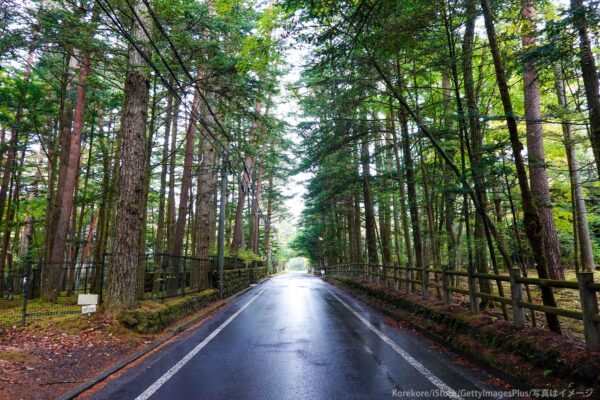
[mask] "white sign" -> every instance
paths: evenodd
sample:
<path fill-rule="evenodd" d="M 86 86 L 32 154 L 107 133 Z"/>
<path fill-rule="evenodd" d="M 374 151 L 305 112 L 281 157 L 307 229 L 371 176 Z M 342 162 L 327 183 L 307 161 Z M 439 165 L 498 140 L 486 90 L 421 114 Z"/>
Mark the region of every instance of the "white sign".
<path fill-rule="evenodd" d="M 97 305 L 98 303 L 98 295 L 96 294 L 79 294 L 78 297 L 78 305 Z"/>
<path fill-rule="evenodd" d="M 82 306 L 82 314 L 88 314 L 92 313 L 96 311 L 96 305 L 94 304 L 92 305 L 86 305 Z"/>

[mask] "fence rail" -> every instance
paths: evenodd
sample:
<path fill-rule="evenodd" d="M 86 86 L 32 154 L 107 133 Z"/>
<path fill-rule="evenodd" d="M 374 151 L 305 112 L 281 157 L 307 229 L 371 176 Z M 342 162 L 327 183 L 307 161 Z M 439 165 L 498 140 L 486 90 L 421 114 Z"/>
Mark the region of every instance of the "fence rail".
<path fill-rule="evenodd" d="M 114 255 L 106 253 L 100 262 L 29 263 L 10 270 L 6 277 L 0 277 L 0 325 L 10 325 L 25 324 L 28 319 L 34 318 L 78 314 L 82 312 L 81 307 L 77 304 L 78 294 L 97 294 L 99 306 L 103 302 L 108 284 L 109 273 Z M 139 274 L 136 289 L 138 300 L 149 299 L 163 301 L 169 298 L 188 295 L 210 288 L 218 288 L 217 260 L 213 256 L 205 259 L 187 256 L 175 256 L 165 253 L 145 254 L 140 257 L 140 268 L 143 272 Z M 225 270 L 248 269 L 248 277 L 254 277 L 256 269 L 264 267 L 262 261 L 245 262 L 235 258 L 227 257 L 224 266 Z M 52 301 L 42 300 L 43 280 L 52 277 L 55 290 Z"/>
<path fill-rule="evenodd" d="M 522 276 L 519 268 L 512 269 L 508 275 L 468 271 L 451 270 L 446 267 L 434 268 L 427 266 L 416 268 L 397 264 L 389 266 L 373 265 L 362 263 L 351 263 L 319 267 L 316 271 L 322 270 L 327 275 L 362 277 L 370 282 L 387 286 L 399 291 L 403 289 L 409 293 L 419 292 L 424 300 L 430 297 L 430 288 L 436 290 L 446 306 L 450 304 L 453 292 L 468 296 L 470 312 L 479 313 L 479 304 L 482 300 L 499 303 L 502 307 L 505 319 L 509 319 L 506 306 L 511 306 L 513 324 L 520 329 L 525 326 L 526 318 L 525 310 L 530 310 L 533 319 L 534 311 L 582 321 L 585 340 L 587 348 L 592 351 L 600 351 L 600 319 L 597 293 L 600 289 L 600 283 L 594 281 L 593 272 L 578 272 L 576 281 L 531 278 Z M 532 286 L 574 290 L 578 292 L 581 307 L 579 311 L 533 303 L 530 295 L 530 285 Z M 498 294 L 485 293 L 477 289 L 480 281 L 496 282 Z M 458 285 L 458 278 L 467 278 L 466 288 Z M 507 296 L 503 283 L 509 283 Z M 527 299 L 524 293 L 528 294 Z"/>

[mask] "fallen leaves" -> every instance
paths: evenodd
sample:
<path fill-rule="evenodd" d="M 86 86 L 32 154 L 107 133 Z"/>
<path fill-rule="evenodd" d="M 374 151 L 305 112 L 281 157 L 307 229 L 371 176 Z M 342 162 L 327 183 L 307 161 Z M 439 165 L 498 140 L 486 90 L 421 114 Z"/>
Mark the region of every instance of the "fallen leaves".
<path fill-rule="evenodd" d="M 117 335 L 107 331 L 114 325 L 111 321 L 100 316 L 83 322 L 77 320 L 78 328 L 65 328 L 54 322 L 35 323 L 25 327 L 0 328 L 0 400 L 25 398 L 30 399 L 38 399 L 53 398 L 79 383 L 137 349 L 141 343 L 137 340 Z"/>

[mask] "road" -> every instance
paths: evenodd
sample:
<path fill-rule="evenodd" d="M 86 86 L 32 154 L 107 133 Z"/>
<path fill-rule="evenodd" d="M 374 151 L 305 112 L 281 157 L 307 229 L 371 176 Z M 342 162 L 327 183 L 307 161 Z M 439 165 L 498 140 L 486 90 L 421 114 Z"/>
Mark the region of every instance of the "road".
<path fill-rule="evenodd" d="M 90 399 L 146 399 L 329 399 L 442 398 L 467 399 L 482 391 L 503 390 L 488 383 L 495 381 L 490 373 L 468 363 L 410 330 L 389 322 L 383 315 L 319 279 L 303 273 L 288 273 L 274 278 L 255 287 L 234 301 L 225 309 L 195 328 L 185 332 L 145 360 L 112 380 Z"/>

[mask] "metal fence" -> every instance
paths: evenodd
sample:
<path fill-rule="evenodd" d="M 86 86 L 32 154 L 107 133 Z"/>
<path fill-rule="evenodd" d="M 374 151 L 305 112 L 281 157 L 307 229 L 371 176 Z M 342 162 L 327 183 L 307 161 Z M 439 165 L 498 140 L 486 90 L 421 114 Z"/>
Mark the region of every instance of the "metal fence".
<path fill-rule="evenodd" d="M 0 326 L 8 326 L 24 324 L 30 319 L 77 314 L 83 312 L 77 298 L 81 294 L 97 294 L 99 306 L 103 302 L 108 284 L 109 271 L 113 262 L 113 254 L 105 254 L 101 262 L 29 263 L 10 270 L 0 283 Z M 216 256 L 205 259 L 187 256 L 178 256 L 162 253 L 143 255 L 140 259 L 136 289 L 138 299 L 142 300 L 149 299 L 161 301 L 173 297 L 184 296 L 210 288 L 219 288 Z M 262 261 L 245 262 L 235 258 L 226 258 L 224 266 L 225 270 L 247 269 L 250 277 L 254 277 L 256 269 L 264 266 Z M 53 281 L 48 285 L 54 288 L 52 295 L 42 296 L 44 284 L 42 280 L 50 277 Z"/>
<path fill-rule="evenodd" d="M 138 283 L 138 297 L 142 299 L 150 298 L 155 299 L 164 299 L 172 297 L 181 296 L 201 291 L 214 286 L 214 281 L 210 272 L 216 265 L 214 258 L 207 259 L 185 256 L 176 256 L 169 254 L 154 254 L 146 256 L 144 273 L 140 275 L 141 282 Z"/>
<path fill-rule="evenodd" d="M 600 289 L 600 283 L 594 281 L 593 272 L 577 272 L 577 280 L 562 280 L 540 279 L 523 276 L 520 268 L 514 268 L 507 274 L 479 273 L 471 270 L 448 269 L 448 267 L 434 268 L 426 265 L 422 269 L 397 264 L 389 266 L 352 263 L 319 267 L 319 274 L 361 278 L 373 283 L 409 293 L 419 293 L 424 300 L 431 300 L 432 294 L 442 301 L 444 305 L 450 305 L 453 295 L 463 295 L 468 299 L 470 311 L 475 314 L 481 312 L 480 307 L 481 302 L 494 303 L 499 305 L 505 319 L 511 320 L 517 328 L 523 328 L 529 320 L 535 322 L 535 312 L 550 314 L 573 321 L 581 321 L 586 345 L 592 351 L 600 351 L 600 319 L 597 296 Z M 551 288 L 558 291 L 569 291 L 578 301 L 580 306 L 576 309 L 564 307 L 552 307 L 540 304 L 532 297 L 531 292 L 539 291 L 542 287 Z M 482 289 L 482 283 L 488 283 L 486 293 Z"/>
<path fill-rule="evenodd" d="M 105 268 L 103 263 L 85 262 L 87 263 L 27 263 L 7 272 L 7 276 L 3 278 L 0 302 L 0 325 L 7 325 L 23 324 L 29 319 L 81 313 L 81 307 L 77 305 L 78 294 L 96 293 L 101 298 L 105 284 Z M 52 276 L 53 293 L 47 293 L 46 299 L 42 299 L 42 278 Z"/>

